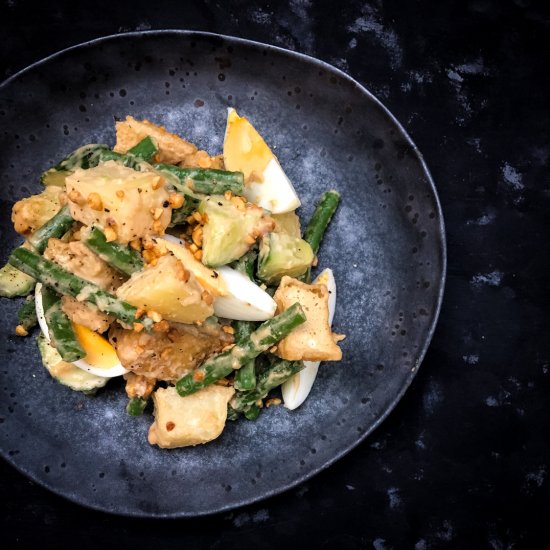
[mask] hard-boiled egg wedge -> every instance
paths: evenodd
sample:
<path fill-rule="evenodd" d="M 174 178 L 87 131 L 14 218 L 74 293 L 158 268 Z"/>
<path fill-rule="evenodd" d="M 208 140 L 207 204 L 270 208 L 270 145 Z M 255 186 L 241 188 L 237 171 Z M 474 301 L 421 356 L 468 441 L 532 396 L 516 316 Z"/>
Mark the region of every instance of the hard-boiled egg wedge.
<path fill-rule="evenodd" d="M 257 321 L 263 321 L 273 317 L 277 306 L 275 302 L 271 296 L 252 281 L 246 275 L 226 266 L 215 269 L 223 279 L 227 288 L 227 295 L 215 298 L 214 303 L 214 313 L 218 316 L 234 320 Z"/>
<path fill-rule="evenodd" d="M 201 262 L 197 261 L 185 246 L 184 241 L 170 235 L 166 235 L 162 238 L 157 238 L 156 242 L 161 242 L 182 262 L 183 266 L 194 274 L 200 284 L 214 296 L 213 306 L 215 315 L 234 320 L 263 321 L 273 317 L 276 309 L 276 304 L 271 296 L 243 274 L 227 266 L 220 267 L 213 270 L 205 266 Z"/>
<path fill-rule="evenodd" d="M 103 377 L 108 378 L 119 376 L 128 372 L 121 364 L 114 348 L 105 338 L 84 326 L 73 323 L 73 327 L 76 335 L 82 347 L 86 353 L 85 358 L 72 362 L 75 366 L 92 374 Z M 39 325 L 48 343 L 52 342 L 51 341 L 47 324 L 45 318 L 42 301 L 42 283 L 37 283 L 35 293 L 35 300 L 37 316 Z"/>
<path fill-rule="evenodd" d="M 292 211 L 299 207 L 301 203 L 292 184 L 282 169 L 277 159 L 258 132 L 245 117 L 240 117 L 233 108 L 229 108 L 223 150 L 224 163 L 227 170 L 243 172 L 246 184 L 244 194 L 248 200 L 275 214 Z"/>
<path fill-rule="evenodd" d="M 309 394 L 316 378 L 320 362 L 304 361 L 305 368 L 298 373 L 282 385 L 282 394 L 285 407 L 291 410 L 295 409 L 303 403 Z M 335 310 L 336 294 L 336 286 L 334 276 L 332 270 L 327 268 L 315 279 L 314 283 L 326 285 L 329 291 L 328 305 L 329 321 L 329 325 L 332 325 Z"/>

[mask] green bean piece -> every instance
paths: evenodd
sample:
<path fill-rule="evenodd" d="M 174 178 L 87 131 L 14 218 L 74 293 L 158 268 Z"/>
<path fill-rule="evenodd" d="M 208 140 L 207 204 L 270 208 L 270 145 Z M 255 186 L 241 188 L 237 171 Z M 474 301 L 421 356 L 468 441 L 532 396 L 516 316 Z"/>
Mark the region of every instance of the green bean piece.
<path fill-rule="evenodd" d="M 180 183 L 175 185 L 178 190 L 185 188 L 191 189 L 196 192 L 211 195 L 223 195 L 227 190 L 236 195 L 241 195 L 244 191 L 244 176 L 242 172 L 232 172 L 218 169 L 196 168 L 184 168 L 168 164 L 155 164 L 154 168 L 160 171 L 167 171 L 176 176 Z"/>
<path fill-rule="evenodd" d="M 245 340 L 236 344 L 229 350 L 212 356 L 193 372 L 181 378 L 176 384 L 176 389 L 181 396 L 187 396 L 227 376 L 232 372 L 239 369 L 260 354 L 268 349 L 290 333 L 296 327 L 305 322 L 306 317 L 299 303 L 295 304 L 277 316 L 264 322 Z"/>
<path fill-rule="evenodd" d="M 235 389 L 241 390 L 241 391 L 253 389 L 256 385 L 255 359 L 252 359 L 235 372 L 234 385 Z M 253 331 L 254 331 L 258 324 L 250 321 L 237 321 L 234 323 L 235 335 L 235 342 L 239 344 L 249 338 Z"/>
<path fill-rule="evenodd" d="M 17 317 L 20 325 L 27 330 L 33 328 L 37 323 L 37 318 L 35 302 L 34 296 L 31 295 L 25 300 L 19 309 L 17 313 Z"/>
<path fill-rule="evenodd" d="M 154 324 L 152 320 L 146 316 L 136 319 L 137 308 L 121 300 L 92 283 L 72 274 L 56 264 L 26 249 L 18 248 L 10 256 L 9 263 L 18 269 L 61 294 L 76 297 L 80 300 L 94 304 L 103 312 L 114 316 L 122 322 L 131 327 L 137 322 L 141 323 L 147 331 L 151 330 Z"/>
<path fill-rule="evenodd" d="M 158 147 L 155 140 L 151 136 L 147 136 L 133 147 L 128 150 L 127 153 L 130 154 L 147 162 L 151 162 L 156 154 L 158 153 Z"/>
<path fill-rule="evenodd" d="M 74 223 L 74 221 L 70 213 L 69 205 L 65 205 L 48 221 L 29 237 L 28 241 L 39 254 L 43 253 L 47 245 L 50 238 L 60 238 L 71 228 Z"/>
<path fill-rule="evenodd" d="M 244 415 L 247 420 L 253 421 L 257 419 L 260 413 L 261 408 L 256 405 L 256 404 L 252 404 L 245 412 L 244 410 Z"/>
<path fill-rule="evenodd" d="M 328 226 L 338 206 L 340 199 L 340 195 L 338 191 L 334 190 L 330 190 L 322 194 L 313 214 L 304 232 L 303 239 L 309 243 L 314 253 L 317 254 L 323 237 Z M 298 278 L 302 281 L 309 282 L 311 278 L 311 268 L 308 268 L 305 274 Z"/>
<path fill-rule="evenodd" d="M 148 403 L 148 399 L 140 397 L 134 397 L 129 400 L 126 406 L 126 411 L 128 415 L 133 416 L 141 416 Z"/>
<path fill-rule="evenodd" d="M 256 282 L 254 277 L 255 273 L 255 265 L 258 254 L 257 250 L 251 249 L 242 256 L 232 264 L 233 269 L 234 269 L 245 275 L 250 278 L 254 282 Z"/>
<path fill-rule="evenodd" d="M 108 243 L 103 232 L 98 227 L 93 227 L 84 240 L 85 245 L 89 248 L 107 263 L 121 272 L 130 275 L 135 272 L 142 270 L 144 266 L 144 262 L 140 254 L 135 250 L 129 247 L 113 241 Z"/>
<path fill-rule="evenodd" d="M 73 362 L 86 356 L 85 352 L 78 341 L 71 322 L 61 307 L 61 297 L 49 288 L 44 286 L 41 291 L 45 320 L 48 327 L 51 343 L 57 350 L 62 359 L 67 362 Z"/>
<path fill-rule="evenodd" d="M 260 400 L 265 398 L 271 390 L 281 385 L 305 367 L 302 361 L 290 361 L 277 358 L 274 358 L 269 369 L 262 373 L 257 378 L 257 384 L 255 389 L 247 392 L 237 392 L 230 402 L 230 406 L 235 410 L 239 412 L 246 412 Z"/>

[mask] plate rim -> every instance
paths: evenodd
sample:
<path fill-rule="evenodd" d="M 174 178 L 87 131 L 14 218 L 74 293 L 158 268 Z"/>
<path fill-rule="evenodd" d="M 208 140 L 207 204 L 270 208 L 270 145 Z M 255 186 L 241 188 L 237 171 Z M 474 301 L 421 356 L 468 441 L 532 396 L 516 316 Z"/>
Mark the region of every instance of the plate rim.
<path fill-rule="evenodd" d="M 334 65 L 313 56 L 278 46 L 235 36 L 199 30 L 181 29 L 153 29 L 138 31 L 124 32 L 102 36 L 64 48 L 38 60 L 18 71 L 0 83 L 0 92 L 19 78 L 32 70 L 75 50 L 91 47 L 105 42 L 150 36 L 167 36 L 209 38 L 219 39 L 245 46 L 268 49 L 293 58 L 301 60 L 325 70 L 349 82 L 365 95 L 386 115 L 402 137 L 411 148 L 415 157 L 419 162 L 434 199 L 438 220 L 437 235 L 440 241 L 441 253 L 441 272 L 436 280 L 439 286 L 436 305 L 427 335 L 414 366 L 415 368 L 399 391 L 376 421 L 353 442 L 316 468 L 288 483 L 271 490 L 265 491 L 260 495 L 210 509 L 190 512 L 154 513 L 139 511 L 120 511 L 80 500 L 72 493 L 68 494 L 49 484 L 15 463 L 0 448 L 0 454 L 4 460 L 22 474 L 42 487 L 63 498 L 82 507 L 118 516 L 134 518 L 173 519 L 203 517 L 230 511 L 265 500 L 288 491 L 306 482 L 326 469 L 352 451 L 376 430 L 396 407 L 416 376 L 432 341 L 441 311 L 447 276 L 447 243 L 443 211 L 435 183 L 424 157 L 405 128 L 384 103 L 356 79 Z"/>

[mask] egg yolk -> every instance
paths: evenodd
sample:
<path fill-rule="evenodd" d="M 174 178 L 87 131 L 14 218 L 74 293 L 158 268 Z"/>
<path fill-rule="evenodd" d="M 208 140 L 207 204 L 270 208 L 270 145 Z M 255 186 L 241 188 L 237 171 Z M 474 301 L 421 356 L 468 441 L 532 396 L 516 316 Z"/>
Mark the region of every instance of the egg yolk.
<path fill-rule="evenodd" d="M 95 332 L 80 324 L 72 323 L 78 340 L 86 353 L 84 360 L 94 367 L 109 369 L 119 364 L 120 361 L 112 345 L 104 338 Z"/>
<path fill-rule="evenodd" d="M 254 173 L 261 176 L 269 163 L 274 156 L 262 137 L 245 117 L 240 117 L 233 108 L 228 113 L 226 135 L 225 135 L 223 151 L 225 169 L 232 171 L 242 171 L 246 180 Z"/>

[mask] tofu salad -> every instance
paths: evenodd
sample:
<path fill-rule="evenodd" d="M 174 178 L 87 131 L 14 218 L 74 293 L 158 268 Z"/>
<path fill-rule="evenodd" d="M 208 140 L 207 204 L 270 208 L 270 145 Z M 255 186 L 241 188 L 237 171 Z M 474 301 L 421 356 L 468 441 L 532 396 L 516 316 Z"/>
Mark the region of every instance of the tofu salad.
<path fill-rule="evenodd" d="M 301 201 L 272 151 L 248 119 L 229 108 L 222 155 L 212 156 L 162 127 L 130 116 L 116 123 L 116 146 L 91 144 L 80 147 L 40 177 L 45 190 L 15 203 L 11 215 L 15 230 L 25 238 L 0 271 L 0 296 L 23 297 L 15 333 L 24 338 L 38 325 L 37 343 L 44 366 L 55 380 L 74 391 L 94 393 L 114 377 L 123 377 L 128 398 L 126 412 L 133 417 L 144 413 L 152 402 L 154 419 L 148 433 L 148 442 L 166 449 L 206 443 L 220 436 L 228 419 L 256 419 L 264 407 L 283 403 L 290 410 L 301 405 L 311 390 L 321 361 L 339 361 L 343 357 L 338 343 L 344 336 L 333 333 L 331 327 L 335 309 L 336 285 L 332 271 L 327 267 L 311 282 L 321 240 L 339 202 L 339 193 L 331 189 L 322 194 L 303 232 L 297 210 Z"/>

